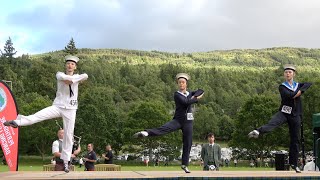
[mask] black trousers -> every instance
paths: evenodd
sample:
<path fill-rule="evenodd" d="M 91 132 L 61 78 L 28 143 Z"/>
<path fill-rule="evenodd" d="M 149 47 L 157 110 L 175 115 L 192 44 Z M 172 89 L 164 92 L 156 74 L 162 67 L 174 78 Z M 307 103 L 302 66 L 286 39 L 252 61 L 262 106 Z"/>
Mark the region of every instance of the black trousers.
<path fill-rule="evenodd" d="M 271 131 L 275 128 L 278 127 L 286 122 L 288 123 L 289 129 L 290 138 L 289 157 L 289 163 L 293 165 L 297 166 L 298 162 L 299 152 L 300 136 L 301 120 L 301 116 L 294 116 L 287 114 L 278 111 L 272 118 L 268 123 L 264 125 L 257 129 L 260 133 L 266 133 Z"/>
<path fill-rule="evenodd" d="M 186 167 L 189 163 L 189 157 L 192 144 L 193 125 L 193 121 L 190 120 L 180 121 L 173 119 L 160 127 L 146 130 L 148 132 L 149 136 L 158 136 L 162 135 L 181 129 L 183 134 L 183 148 L 182 161 L 182 165 L 186 165 Z"/>

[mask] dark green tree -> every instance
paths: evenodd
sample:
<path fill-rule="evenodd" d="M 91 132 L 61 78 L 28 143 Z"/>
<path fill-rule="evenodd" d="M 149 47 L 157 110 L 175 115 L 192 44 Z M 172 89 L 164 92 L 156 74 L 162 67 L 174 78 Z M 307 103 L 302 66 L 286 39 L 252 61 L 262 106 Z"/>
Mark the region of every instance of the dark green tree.
<path fill-rule="evenodd" d="M 104 149 L 107 144 L 111 144 L 116 153 L 120 151 L 123 144 L 123 137 L 122 133 L 123 123 L 123 117 L 120 111 L 113 102 L 114 90 L 110 88 L 93 86 L 94 87 L 86 88 L 85 85 L 87 82 L 82 84 L 82 91 L 79 98 L 79 109 L 77 112 L 77 118 L 76 123 L 75 134 L 82 137 L 83 144 L 94 143 L 96 152 L 104 151 Z"/>
<path fill-rule="evenodd" d="M 126 137 L 130 137 L 136 132 L 145 129 L 159 127 L 165 123 L 171 120 L 168 112 L 161 102 L 143 102 L 135 109 L 129 114 L 129 120 L 125 124 L 124 132 Z M 178 132 L 174 132 L 160 137 L 156 137 L 140 139 L 136 141 L 132 141 L 132 139 L 126 139 L 128 140 L 127 144 L 138 145 L 143 149 L 139 149 L 146 153 L 148 153 L 151 158 L 152 150 L 158 149 L 157 155 L 164 155 L 166 156 L 175 154 L 176 156 L 178 151 L 179 152 L 181 144 L 181 141 L 178 135 Z"/>
<path fill-rule="evenodd" d="M 3 53 L 0 49 L 1 53 L 2 56 L 12 58 L 17 52 L 13 46 L 13 43 L 10 36 L 9 38 L 6 42 L 4 47 L 4 51 Z"/>
<path fill-rule="evenodd" d="M 237 118 L 235 121 L 235 129 L 232 135 L 232 140 L 229 145 L 235 147 L 242 149 L 247 149 L 247 152 L 251 155 L 253 159 L 258 158 L 262 158 L 266 151 L 267 152 L 278 149 L 280 147 L 288 147 L 288 134 L 286 126 L 282 126 L 278 128 L 274 131 L 266 134 L 261 135 L 258 139 L 248 139 L 248 133 L 252 130 L 261 126 L 267 123 L 271 119 L 272 115 L 278 111 L 278 107 L 279 103 L 272 97 L 260 95 L 261 96 L 255 96 L 250 99 L 246 102 L 244 106 L 239 113 Z"/>
<path fill-rule="evenodd" d="M 225 140 L 230 140 L 232 138 L 232 134 L 234 130 L 234 124 L 233 119 L 232 119 L 228 116 L 227 115 L 223 115 L 223 116 L 219 118 L 219 120 L 217 124 L 218 124 L 219 134 L 215 135 L 216 136 L 218 135 L 219 138 Z"/>
<path fill-rule="evenodd" d="M 20 146 L 20 152 L 24 153 L 33 154 L 40 154 L 44 162 L 44 160 L 46 155 L 51 154 L 51 147 L 52 143 L 56 138 L 56 133 L 58 129 L 57 125 L 56 125 L 54 120 L 50 120 L 37 123 L 30 126 L 21 127 L 20 132 L 20 142 L 22 142 Z M 20 107 L 20 113 L 27 115 L 35 113 L 40 110 L 51 105 L 52 103 L 48 96 L 42 96 L 37 93 L 27 93 L 23 103 Z M 27 148 L 32 147 L 34 148 Z"/>
<path fill-rule="evenodd" d="M 65 48 L 64 52 L 68 54 L 74 55 L 78 53 L 78 49 L 76 48 L 74 39 L 72 37 L 71 39 Z"/>
<path fill-rule="evenodd" d="M 200 106 L 195 106 L 196 112 L 194 116 L 195 116 L 195 118 L 193 130 L 193 138 L 197 140 L 205 140 L 208 133 L 214 133 L 216 134 L 216 138 L 219 133 L 218 124 L 217 126 L 218 120 L 218 116 L 213 112 L 212 108 L 211 108 L 207 106 L 202 106 L 198 105 Z"/>

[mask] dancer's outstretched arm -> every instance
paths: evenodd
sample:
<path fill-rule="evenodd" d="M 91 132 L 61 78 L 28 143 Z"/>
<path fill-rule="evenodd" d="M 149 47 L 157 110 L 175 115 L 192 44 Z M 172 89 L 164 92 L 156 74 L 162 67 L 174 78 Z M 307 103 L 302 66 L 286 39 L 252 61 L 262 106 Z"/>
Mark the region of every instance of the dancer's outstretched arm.
<path fill-rule="evenodd" d="M 64 74 L 66 73 L 61 72 L 57 72 L 56 76 L 57 80 L 60 80 L 65 81 L 63 80 L 71 81 L 73 83 L 86 80 L 87 78 L 88 80 L 88 75 L 86 74 L 85 73 L 80 75 L 76 74 L 72 76 L 68 75 Z"/>

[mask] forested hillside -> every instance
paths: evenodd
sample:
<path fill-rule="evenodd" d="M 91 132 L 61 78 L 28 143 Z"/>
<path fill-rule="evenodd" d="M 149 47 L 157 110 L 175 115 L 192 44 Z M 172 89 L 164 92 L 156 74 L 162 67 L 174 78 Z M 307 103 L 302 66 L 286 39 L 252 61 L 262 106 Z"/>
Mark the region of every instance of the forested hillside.
<path fill-rule="evenodd" d="M 277 65 L 288 63 L 293 63 L 297 65 L 302 65 L 303 69 L 312 67 L 319 64 L 320 51 L 319 49 L 289 48 L 283 47 L 281 48 L 255 49 L 245 49 L 222 51 L 199 52 L 193 53 L 173 53 L 154 51 L 141 51 L 135 50 L 113 49 L 81 49 L 78 54 L 80 58 L 89 58 L 96 61 L 101 60 L 106 60 L 109 62 L 115 62 L 128 63 L 132 65 L 141 64 L 148 64 L 157 65 L 170 63 L 192 67 L 225 67 L 229 68 L 234 66 L 242 69 L 246 67 L 265 68 L 279 66 Z M 47 56 L 60 57 L 64 52 L 62 51 L 57 51 L 34 56 L 35 59 Z"/>
<path fill-rule="evenodd" d="M 283 80 L 282 64 L 292 63 L 298 66 L 297 81 L 308 81 L 314 84 L 304 95 L 304 121 L 308 149 L 312 148 L 312 114 L 320 111 L 319 85 L 320 49 L 288 48 L 255 49 L 185 53 L 180 54 L 154 51 L 145 51 L 114 49 L 80 49 L 77 55 L 81 59 L 77 69 L 79 73 L 85 72 L 89 75 L 89 79 L 79 87 L 79 109 L 77 114 L 75 134 L 82 137 L 83 144 L 93 142 L 99 154 L 107 142 L 112 144 L 115 151 L 140 152 L 147 148 L 166 147 L 165 153 L 170 153 L 178 150 L 181 145 L 181 132 L 150 140 L 146 139 L 141 143 L 130 138 L 135 131 L 158 126 L 170 120 L 174 109 L 173 94 L 177 89 L 174 78 L 178 72 L 188 72 L 192 78 L 189 85 L 189 89 L 194 90 L 200 88 L 205 90 L 205 95 L 195 107 L 196 111 L 193 136 L 194 140 L 203 140 L 208 132 L 214 132 L 217 139 L 231 141 L 230 145 L 250 148 L 246 138 L 248 132 L 268 121 L 272 114 L 277 111 L 279 103 L 278 86 Z M 57 71 L 64 71 L 64 58 L 66 54 L 62 51 L 56 51 L 32 56 L 25 55 L 15 58 L 1 58 L 0 71 L 1 79 L 13 81 L 13 91 L 21 114 L 31 114 L 51 104 L 55 96 L 56 84 L 55 75 Z M 27 127 L 22 127 L 20 131 L 20 152 L 27 154 L 50 154 L 52 141 L 56 138 L 56 132 L 58 127 L 54 121 L 47 121 Z M 260 147 L 270 148 L 287 147 L 289 136 L 282 133 L 288 133 L 285 125 L 280 130 L 263 137 L 267 143 L 251 142 Z M 237 141 L 238 137 L 242 137 L 242 142 Z M 58 118 L 59 124 L 63 122 Z M 250 108 L 256 106 L 260 108 Z"/>

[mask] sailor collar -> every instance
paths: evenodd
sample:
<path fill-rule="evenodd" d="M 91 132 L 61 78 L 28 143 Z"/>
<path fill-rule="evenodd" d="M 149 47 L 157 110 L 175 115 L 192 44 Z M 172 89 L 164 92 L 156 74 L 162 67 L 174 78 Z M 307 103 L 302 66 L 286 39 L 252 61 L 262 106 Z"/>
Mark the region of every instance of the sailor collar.
<path fill-rule="evenodd" d="M 298 87 L 299 83 L 294 81 L 293 80 L 292 86 L 286 81 L 287 82 L 283 82 L 282 85 L 283 85 L 287 88 L 292 91 L 296 91 Z"/>
<path fill-rule="evenodd" d="M 179 91 L 177 91 L 178 93 L 186 97 L 188 97 L 189 93 L 187 90 L 185 94 Z"/>

